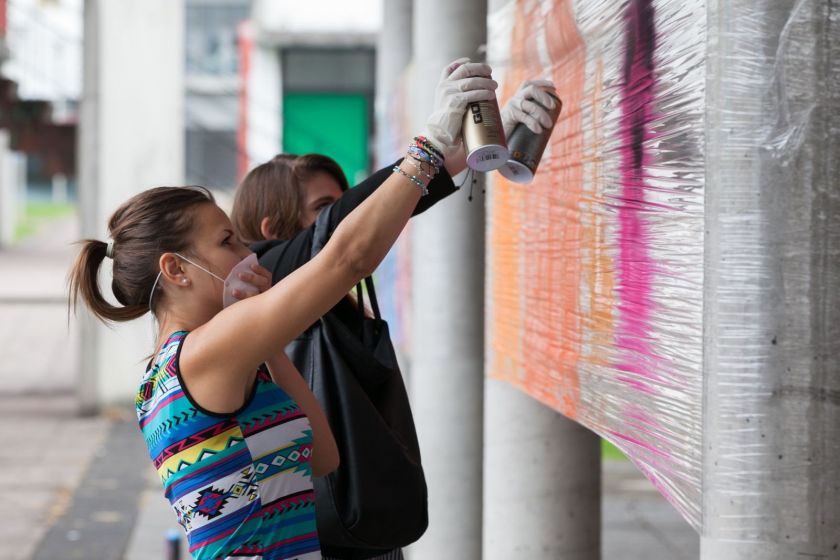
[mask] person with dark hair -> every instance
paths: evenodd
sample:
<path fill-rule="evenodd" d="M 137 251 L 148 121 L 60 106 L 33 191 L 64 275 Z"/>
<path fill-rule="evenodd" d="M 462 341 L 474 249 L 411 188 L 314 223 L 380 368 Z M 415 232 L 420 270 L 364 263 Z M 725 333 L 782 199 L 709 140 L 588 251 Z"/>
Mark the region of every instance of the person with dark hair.
<path fill-rule="evenodd" d="M 84 240 L 69 278 L 71 305 L 81 301 L 102 321 L 129 321 L 150 312 L 159 324 L 156 348 L 137 392 L 136 406 L 140 428 L 167 497 L 186 532 L 191 553 L 197 560 L 242 557 L 269 560 L 322 558 L 315 523 L 312 476 L 324 476 L 340 464 L 335 441 L 318 402 L 282 349 L 374 271 L 398 236 L 428 185 L 444 165 L 443 156 L 458 141 L 459 131 L 445 125 L 428 127 L 438 134 L 415 138 L 401 164 L 394 167 L 381 186 L 340 223 L 318 255 L 269 289 L 269 273 L 256 265 L 239 277 L 265 291 L 224 308 L 225 279 L 251 252 L 235 235 L 232 224 L 207 190 L 200 187 L 158 187 L 138 194 L 122 205 L 108 221 L 110 241 Z M 483 73 L 463 72 L 463 98 L 438 97 L 431 121 L 459 122 L 468 100 L 491 99 L 496 84 Z M 99 284 L 100 267 L 106 258 L 112 260 L 111 290 L 119 305 L 108 302 Z"/>
<path fill-rule="evenodd" d="M 260 264 L 270 271 L 273 283 L 280 282 L 312 258 L 313 246 L 321 242 L 321 230 L 325 230 L 327 237 L 338 228 L 342 221 L 379 188 L 389 175 L 392 166 L 383 168 L 355 187 L 348 189 L 348 182 L 339 165 L 329 157 L 318 154 L 295 155 L 281 154 L 251 170 L 236 189 L 231 216 L 236 231 L 258 256 Z M 525 82 L 502 110 L 503 121 L 508 130 L 521 122 L 538 134 L 553 124 L 545 105 L 551 107 L 553 102 L 543 89 L 554 90 L 550 81 Z M 461 142 L 453 142 L 446 158 L 445 167 L 428 185 L 428 195 L 421 198 L 411 216 L 421 213 L 458 190 L 450 177 L 466 169 L 465 156 Z M 384 550 L 380 547 L 348 546 L 344 543 L 329 542 L 330 534 L 322 535 L 322 545 L 331 558 L 346 560 L 389 560 L 402 558 L 401 549 Z M 352 294 L 348 294 L 328 312 L 329 316 L 342 324 L 349 332 L 362 339 L 363 316 Z M 438 87 L 438 97 L 460 76 L 451 72 L 460 66 L 463 72 L 489 75 L 489 67 L 459 59 L 449 66 Z M 309 361 L 308 352 L 289 351 L 299 370 L 305 371 Z M 322 226 L 315 225 L 321 211 L 329 211 Z M 353 471 L 354 465 L 346 460 L 341 468 Z M 348 363 L 358 360 L 357 356 L 343 356 Z M 339 355 L 343 350 L 335 345 L 331 350 Z M 448 94 L 458 96 L 457 84 Z M 363 422 L 341 427 L 345 431 Z M 358 475 L 347 475 L 347 480 L 358 479 Z M 394 370 L 390 375 L 399 376 L 399 370 Z M 453 127 L 460 132 L 460 121 Z"/>

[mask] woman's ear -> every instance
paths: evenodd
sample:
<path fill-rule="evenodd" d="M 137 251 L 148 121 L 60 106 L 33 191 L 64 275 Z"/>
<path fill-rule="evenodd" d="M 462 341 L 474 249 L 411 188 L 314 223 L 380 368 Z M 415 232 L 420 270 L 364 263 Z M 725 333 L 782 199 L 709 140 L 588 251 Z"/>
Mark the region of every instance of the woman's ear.
<path fill-rule="evenodd" d="M 187 286 L 191 282 L 179 260 L 173 253 L 163 253 L 159 260 L 159 264 L 162 278 L 166 281 L 173 284 L 181 286 Z"/>
<path fill-rule="evenodd" d="M 277 239 L 271 229 L 271 221 L 269 217 L 263 217 L 260 223 L 260 233 L 264 239 L 268 240 Z"/>

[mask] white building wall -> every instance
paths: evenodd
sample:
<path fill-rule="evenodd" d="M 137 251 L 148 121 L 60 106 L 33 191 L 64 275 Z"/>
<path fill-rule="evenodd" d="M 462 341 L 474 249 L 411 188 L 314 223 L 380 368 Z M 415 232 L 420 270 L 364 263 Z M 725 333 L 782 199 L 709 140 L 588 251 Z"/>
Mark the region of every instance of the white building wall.
<path fill-rule="evenodd" d="M 257 31 L 261 34 L 272 34 L 278 36 L 311 33 L 318 34 L 377 33 L 382 25 L 382 0 L 358 0 L 351 2 L 336 0 L 320 0 L 316 2 L 278 2 L 274 0 L 255 0 L 252 8 L 253 20 L 258 27 Z"/>

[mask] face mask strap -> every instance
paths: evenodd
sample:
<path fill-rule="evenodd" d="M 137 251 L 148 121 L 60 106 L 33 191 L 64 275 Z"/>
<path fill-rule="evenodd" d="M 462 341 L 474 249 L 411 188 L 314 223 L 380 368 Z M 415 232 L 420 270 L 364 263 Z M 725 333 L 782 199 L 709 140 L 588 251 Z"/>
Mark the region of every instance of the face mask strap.
<path fill-rule="evenodd" d="M 162 272 L 163 271 L 159 271 L 158 275 L 157 275 L 152 287 L 149 297 L 149 309 L 150 315 L 151 313 L 154 318 L 154 315 L 152 309 L 152 302 L 154 293 L 160 279 Z"/>
<path fill-rule="evenodd" d="M 188 258 L 178 253 L 173 253 L 178 256 L 194 266 L 200 269 L 214 277 L 220 281 L 224 284 L 225 280 L 209 270 L 198 264 L 194 262 Z"/>
<path fill-rule="evenodd" d="M 214 277 L 220 281 L 224 284 L 225 280 L 214 273 L 184 256 L 179 253 L 173 253 L 189 263 Z M 162 274 L 162 269 L 157 275 L 152 287 L 149 297 L 149 311 L 153 316 L 152 302 L 155 290 L 158 284 Z"/>

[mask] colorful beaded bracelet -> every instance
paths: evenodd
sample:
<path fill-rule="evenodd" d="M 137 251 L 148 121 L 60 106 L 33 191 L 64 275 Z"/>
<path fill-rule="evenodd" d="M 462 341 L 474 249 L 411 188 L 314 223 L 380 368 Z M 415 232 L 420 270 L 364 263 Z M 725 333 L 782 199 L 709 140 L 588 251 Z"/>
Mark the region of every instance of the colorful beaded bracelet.
<path fill-rule="evenodd" d="M 428 195 L 428 190 L 426 185 L 414 175 L 410 175 L 400 168 L 399 166 L 395 165 L 392 170 L 392 172 L 401 174 L 417 185 L 421 190 L 423 196 Z"/>

